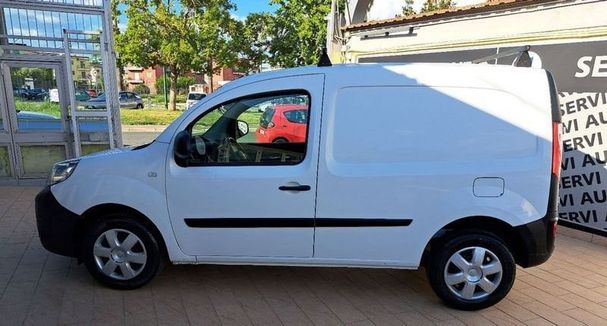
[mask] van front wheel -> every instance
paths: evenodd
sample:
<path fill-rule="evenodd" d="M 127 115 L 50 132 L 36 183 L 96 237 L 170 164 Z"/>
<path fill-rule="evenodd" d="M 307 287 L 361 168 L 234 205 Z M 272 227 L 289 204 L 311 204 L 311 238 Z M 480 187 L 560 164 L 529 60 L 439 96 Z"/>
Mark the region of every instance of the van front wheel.
<path fill-rule="evenodd" d="M 158 242 L 145 226 L 130 218 L 116 214 L 100 220 L 89 229 L 84 239 L 82 249 L 82 258 L 88 270 L 97 281 L 109 287 L 120 289 L 134 289 L 142 286 L 152 280 L 159 271 L 162 263 L 161 254 Z"/>
<path fill-rule="evenodd" d="M 452 238 L 439 248 L 433 248 L 427 270 L 428 278 L 435 293 L 448 305 L 454 308 L 464 310 L 478 310 L 494 305 L 506 296 L 512 287 L 516 272 L 516 267 L 513 257 L 504 243 L 491 234 L 479 233 L 462 234 Z"/>

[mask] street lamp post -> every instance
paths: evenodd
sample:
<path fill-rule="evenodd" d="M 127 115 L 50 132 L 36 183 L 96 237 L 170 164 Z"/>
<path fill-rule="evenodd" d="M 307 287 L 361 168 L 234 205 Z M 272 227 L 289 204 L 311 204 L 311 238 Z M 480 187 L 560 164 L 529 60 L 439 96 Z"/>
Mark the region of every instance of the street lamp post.
<path fill-rule="evenodd" d="M 166 68 L 167 67 L 163 66 L 163 84 L 164 102 L 165 110 L 168 110 L 168 104 L 167 91 L 166 72 Z"/>

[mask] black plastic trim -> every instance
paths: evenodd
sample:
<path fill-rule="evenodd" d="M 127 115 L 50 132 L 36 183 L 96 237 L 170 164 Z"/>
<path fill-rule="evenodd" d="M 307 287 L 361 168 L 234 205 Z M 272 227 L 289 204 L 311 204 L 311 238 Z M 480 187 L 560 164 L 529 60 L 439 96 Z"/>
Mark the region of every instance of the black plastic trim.
<path fill-rule="evenodd" d="M 546 215 L 542 218 L 533 222 L 515 227 L 514 231 L 523 244 L 523 252 L 521 252 L 518 263 L 523 267 L 530 267 L 540 265 L 549 259 L 554 249 L 555 238 L 553 232 L 554 225 L 558 220 L 557 216 L 558 204 L 558 190 L 559 180 L 556 175 L 552 175 L 551 178 L 549 200 Z"/>
<path fill-rule="evenodd" d="M 300 185 L 296 186 L 280 186 L 278 189 L 282 191 L 307 191 L 311 190 L 311 187 L 308 185 Z"/>
<path fill-rule="evenodd" d="M 549 71 L 546 71 L 549 85 L 549 88 L 551 100 L 552 116 L 553 122 L 562 122 L 562 115 L 560 109 L 558 97 L 558 92 L 556 86 L 555 81 L 552 75 Z"/>
<path fill-rule="evenodd" d="M 72 257 L 78 257 L 77 249 L 75 245 L 82 220 L 80 216 L 72 212 L 60 204 L 53 195 L 49 186 L 47 186 L 36 196 L 35 203 L 36 219 L 38 232 L 42 245 L 49 251 L 61 255 Z"/>
<path fill-rule="evenodd" d="M 248 218 L 186 218 L 184 220 L 187 226 L 195 228 L 301 228 L 324 227 L 385 227 L 408 226 L 412 223 L 412 219 L 369 219 L 353 218 L 351 219 L 339 218 Z"/>

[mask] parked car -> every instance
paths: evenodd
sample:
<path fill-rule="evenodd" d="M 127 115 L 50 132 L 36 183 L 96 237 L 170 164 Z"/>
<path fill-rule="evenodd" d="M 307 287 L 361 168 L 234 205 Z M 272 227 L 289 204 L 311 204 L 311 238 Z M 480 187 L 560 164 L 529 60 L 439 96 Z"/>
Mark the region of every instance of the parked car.
<path fill-rule="evenodd" d="M 187 97 L 186 104 L 186 110 L 190 108 L 195 104 L 207 96 L 207 94 L 203 92 L 189 92 Z"/>
<path fill-rule="evenodd" d="M 36 101 L 42 101 L 47 99 L 48 97 L 48 93 L 49 92 L 44 89 L 40 88 L 27 88 L 23 87 L 14 90 L 14 96 L 23 100 Z"/>
<path fill-rule="evenodd" d="M 526 268 L 544 263 L 554 249 L 561 154 L 559 130 L 560 116 L 557 92 L 550 74 L 540 69 L 468 64 L 376 64 L 294 68 L 257 74 L 233 81 L 205 99 L 204 103 L 181 115 L 150 144 L 133 148 L 124 148 L 55 163 L 50 182 L 36 197 L 37 226 L 42 245 L 51 252 L 79 258 L 98 282 L 119 289 L 137 288 L 153 280 L 165 258 L 174 263 L 186 263 L 369 267 L 416 269 L 423 265 L 434 292 L 451 307 L 469 310 L 489 307 L 505 297 L 513 285 L 517 264 Z M 263 143 L 250 136 L 246 120 L 259 104 L 270 101 L 278 103 L 290 96 L 301 97 L 307 110 L 305 139 L 298 143 Z"/>
<path fill-rule="evenodd" d="M 91 99 L 91 98 L 86 91 L 80 90 L 75 90 L 75 97 L 76 101 L 81 102 L 85 102 Z M 49 92 L 49 98 L 50 102 L 57 103 L 59 103 L 59 96 L 58 89 L 51 89 Z"/>
<path fill-rule="evenodd" d="M 98 91 L 94 89 L 87 89 L 86 92 L 89 96 L 93 98 L 98 96 Z"/>
<path fill-rule="evenodd" d="M 256 137 L 258 142 L 263 143 L 284 143 L 288 142 L 303 143 L 305 142 L 308 118 L 308 110 L 306 105 L 294 104 L 279 104 L 265 110 L 260 119 L 259 126 L 256 131 Z"/>
<path fill-rule="evenodd" d="M 25 111 L 19 111 L 16 113 L 18 129 L 22 131 L 51 130 L 59 131 L 63 128 L 61 119 L 52 115 L 37 112 Z M 92 119 L 88 120 L 80 120 L 79 127 L 80 132 L 107 132 L 107 124 L 105 121 L 96 119 Z"/>
<path fill-rule="evenodd" d="M 143 109 L 144 105 L 143 100 L 138 94 L 131 92 L 124 92 L 119 92 L 119 100 L 120 108 L 135 109 Z M 103 93 L 96 97 L 97 98 L 92 98 L 86 102 L 85 107 L 88 109 L 105 109 L 106 105 L 106 97 Z"/>

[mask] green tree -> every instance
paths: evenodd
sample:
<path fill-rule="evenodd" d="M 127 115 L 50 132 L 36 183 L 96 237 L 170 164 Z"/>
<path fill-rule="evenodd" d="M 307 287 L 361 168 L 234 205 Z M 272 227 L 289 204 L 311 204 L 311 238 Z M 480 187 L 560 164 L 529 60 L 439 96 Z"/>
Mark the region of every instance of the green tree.
<path fill-rule="evenodd" d="M 121 32 L 119 26 L 119 18 L 122 14 L 118 6 L 121 0 L 112 0 L 111 4 L 112 26 L 113 34 L 116 39 Z M 123 73 L 124 73 L 124 64 L 121 56 L 116 56 L 116 65 L 119 72 L 118 77 L 119 89 L 121 90 L 125 89 L 125 85 Z"/>
<path fill-rule="evenodd" d="M 238 29 L 236 20 L 232 18 L 229 10 L 234 9 L 235 5 L 229 0 L 184 0 L 182 1 L 190 6 L 192 15 L 195 25 L 196 33 L 193 45 L 197 53 L 197 57 L 200 62 L 200 66 L 197 71 L 209 76 L 210 82 L 210 91 L 213 92 L 213 74 L 217 72 L 224 67 L 230 67 L 236 64 L 238 57 L 238 47 L 234 36 Z"/>
<path fill-rule="evenodd" d="M 423 5 L 420 11 L 421 12 L 429 12 L 438 10 L 447 9 L 452 7 L 455 6 L 455 2 L 450 0 L 426 0 Z"/>
<path fill-rule="evenodd" d="M 150 90 L 149 87 L 144 84 L 138 84 L 140 85 L 136 85 L 133 90 L 134 92 L 140 95 L 146 95 L 150 94 Z"/>
<path fill-rule="evenodd" d="M 323 47 L 326 41 L 327 25 L 325 18 L 330 12 L 331 4 L 331 0 L 270 0 L 270 3 L 278 7 L 273 20 L 272 28 L 269 60 L 272 65 L 286 67 L 290 67 L 313 64 L 317 63 L 319 55 L 319 49 Z"/>
<path fill-rule="evenodd" d="M 402 13 L 404 16 L 408 16 L 416 14 L 415 10 L 413 8 L 414 0 L 406 0 L 403 2 L 405 2 L 404 6 L 402 8 Z"/>
<path fill-rule="evenodd" d="M 161 65 L 167 67 L 169 80 L 169 106 L 170 110 L 176 110 L 177 77 L 194 69 L 199 69 L 202 65 L 196 45 L 197 30 L 191 7 L 187 6 L 189 1 L 153 0 L 125 0 L 126 8 L 125 12 L 128 18 L 126 30 L 122 34 L 116 35 L 116 46 L 123 61 L 143 67 L 150 67 Z"/>
<path fill-rule="evenodd" d="M 188 92 L 189 90 L 189 86 L 195 84 L 196 82 L 194 78 L 189 76 L 179 76 L 177 82 L 178 91 L 183 94 Z"/>
<path fill-rule="evenodd" d="M 238 71 L 248 74 L 254 72 L 259 72 L 262 64 L 268 61 L 269 57 L 269 52 L 271 41 L 271 36 L 273 17 L 267 13 L 250 13 L 244 22 L 237 22 L 237 33 L 235 33 L 234 42 L 239 48 L 240 57 L 236 65 Z"/>

